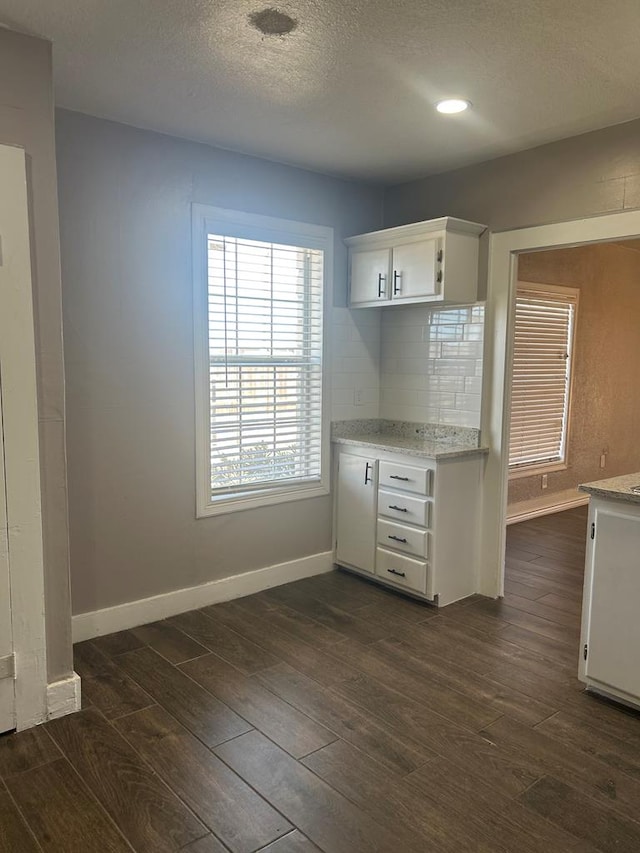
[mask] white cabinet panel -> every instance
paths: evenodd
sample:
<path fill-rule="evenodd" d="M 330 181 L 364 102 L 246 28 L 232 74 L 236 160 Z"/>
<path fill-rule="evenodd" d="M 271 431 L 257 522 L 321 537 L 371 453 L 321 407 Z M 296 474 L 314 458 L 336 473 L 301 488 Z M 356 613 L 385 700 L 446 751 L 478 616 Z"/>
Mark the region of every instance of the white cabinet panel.
<path fill-rule="evenodd" d="M 611 501 L 609 507 L 597 509 L 593 516 L 595 527 L 591 577 L 587 644 L 588 650 L 585 672 L 587 677 L 601 685 L 640 699 L 640 663 L 638 657 L 640 646 L 640 516 L 632 511 L 625 511 L 624 506 Z"/>
<path fill-rule="evenodd" d="M 430 527 L 431 503 L 427 498 L 423 498 L 401 494 L 379 488 L 378 497 L 378 514 L 403 523 L 426 527 Z"/>
<path fill-rule="evenodd" d="M 350 260 L 350 305 L 357 305 L 361 303 L 370 303 L 377 300 L 384 301 L 389 299 L 390 249 L 372 249 L 352 252 Z"/>
<path fill-rule="evenodd" d="M 378 547 L 376 559 L 376 575 L 388 582 L 422 594 L 427 592 L 427 574 L 428 570 L 427 563 Z"/>
<path fill-rule="evenodd" d="M 337 490 L 336 523 L 336 561 L 340 563 L 373 573 L 375 560 L 376 490 L 376 475 L 377 461 L 373 458 L 368 458 L 345 453 L 340 455 L 339 462 Z"/>
<path fill-rule="evenodd" d="M 379 519 L 377 527 L 378 535 L 378 544 L 382 546 L 425 558 L 428 556 L 428 534 L 426 530 L 396 523 L 385 519 Z"/>
<path fill-rule="evenodd" d="M 442 271 L 439 267 L 438 258 L 442 258 L 441 251 L 442 240 L 432 239 L 402 245 L 395 247 L 392 254 L 392 270 L 391 295 L 393 300 L 399 300 L 433 296 L 440 292 L 442 277 Z"/>
<path fill-rule="evenodd" d="M 392 462 L 380 461 L 380 485 L 428 496 L 432 494 L 432 470 Z"/>

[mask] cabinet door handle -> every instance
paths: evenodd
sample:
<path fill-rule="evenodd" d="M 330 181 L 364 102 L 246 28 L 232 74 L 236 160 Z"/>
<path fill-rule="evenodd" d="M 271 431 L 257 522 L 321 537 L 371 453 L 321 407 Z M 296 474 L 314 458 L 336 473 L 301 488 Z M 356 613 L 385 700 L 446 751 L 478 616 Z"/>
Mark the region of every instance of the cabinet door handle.
<path fill-rule="evenodd" d="M 373 466 L 372 463 L 367 462 L 365 466 L 365 470 L 364 483 L 366 485 L 372 481 L 371 474 Z"/>
<path fill-rule="evenodd" d="M 400 507 L 395 505 L 392 505 L 388 506 L 389 509 L 406 513 L 409 511 L 407 508 Z"/>
<path fill-rule="evenodd" d="M 400 284 L 398 283 L 401 278 L 401 272 L 394 270 L 393 277 L 393 296 L 397 295 L 401 290 Z"/>
<path fill-rule="evenodd" d="M 401 577 L 403 578 L 407 577 L 405 573 L 400 571 L 393 568 L 389 568 L 388 570 L 387 568 L 387 572 Z"/>
<path fill-rule="evenodd" d="M 396 541 L 405 544 L 407 544 L 407 540 L 406 538 L 402 538 L 394 535 L 388 535 L 388 539 Z"/>
<path fill-rule="evenodd" d="M 438 263 L 442 263 L 443 261 L 443 251 L 441 248 L 437 253 L 437 261 Z"/>
<path fill-rule="evenodd" d="M 439 270 L 436 277 L 437 282 L 440 283 L 442 282 L 443 276 L 442 270 Z"/>
<path fill-rule="evenodd" d="M 380 298 L 385 295 L 385 288 L 384 283 L 386 280 L 386 276 L 380 272 L 378 275 L 378 297 Z"/>
<path fill-rule="evenodd" d="M 411 478 L 402 476 L 396 475 L 389 475 L 389 478 L 401 481 L 409 482 Z"/>

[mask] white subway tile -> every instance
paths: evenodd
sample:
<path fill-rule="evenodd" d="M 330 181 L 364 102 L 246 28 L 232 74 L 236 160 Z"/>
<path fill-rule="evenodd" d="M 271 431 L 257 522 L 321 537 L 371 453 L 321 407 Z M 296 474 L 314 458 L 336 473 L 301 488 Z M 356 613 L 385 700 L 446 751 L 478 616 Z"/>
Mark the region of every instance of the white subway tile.
<path fill-rule="evenodd" d="M 471 308 L 461 308 L 459 309 L 445 309 L 433 311 L 430 318 L 432 326 L 438 325 L 457 324 L 469 322 L 471 318 Z"/>
<path fill-rule="evenodd" d="M 484 334 L 484 326 L 481 324 L 465 324 L 463 328 L 463 339 L 466 341 L 482 341 Z"/>
<path fill-rule="evenodd" d="M 482 394 L 482 377 L 475 376 L 471 376 L 464 379 L 464 389 L 466 393 Z"/>
<path fill-rule="evenodd" d="M 481 343 L 472 341 L 466 342 L 443 342 L 442 347 L 442 356 L 445 358 L 482 358 L 483 352 L 483 347 Z"/>
<path fill-rule="evenodd" d="M 480 427 L 480 412 L 470 412 L 453 409 L 440 409 L 438 423 L 444 424 L 462 426 L 476 428 Z"/>
<path fill-rule="evenodd" d="M 434 360 L 432 370 L 434 374 L 457 376 L 476 376 L 476 359 L 450 359 L 442 358 Z"/>
<path fill-rule="evenodd" d="M 455 392 L 437 391 L 430 390 L 427 392 L 428 396 L 428 405 L 434 408 L 442 409 L 443 408 L 456 408 L 456 396 Z M 421 399 L 418 401 L 422 403 Z"/>
<path fill-rule="evenodd" d="M 459 393 L 455 393 L 455 408 L 458 410 L 462 410 L 478 412 L 480 411 L 481 402 L 481 398 L 479 394 Z"/>
<path fill-rule="evenodd" d="M 464 339 L 464 325 L 443 325 L 441 326 L 433 326 L 430 330 L 430 341 L 458 341 L 462 342 Z"/>
<path fill-rule="evenodd" d="M 426 386 L 428 390 L 437 391 L 462 392 L 467 390 L 465 384 L 467 380 L 464 376 L 453 376 L 432 374 L 427 376 L 427 384 Z"/>

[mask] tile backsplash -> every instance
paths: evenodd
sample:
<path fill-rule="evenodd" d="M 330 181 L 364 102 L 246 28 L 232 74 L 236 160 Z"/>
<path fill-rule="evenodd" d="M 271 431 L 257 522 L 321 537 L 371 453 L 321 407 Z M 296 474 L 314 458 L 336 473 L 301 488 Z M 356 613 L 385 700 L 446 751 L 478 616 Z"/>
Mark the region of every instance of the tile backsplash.
<path fill-rule="evenodd" d="M 330 344 L 332 369 L 331 386 L 332 403 L 331 408 L 331 419 L 335 421 L 379 418 L 380 388 L 381 311 L 376 310 L 360 310 L 352 311 L 347 308 L 332 307 L 331 312 L 331 337 Z"/>
<path fill-rule="evenodd" d="M 483 353 L 484 306 L 431 310 L 419 305 L 383 309 L 380 358 L 380 405 L 379 414 L 380 418 L 480 428 L 480 415 Z"/>

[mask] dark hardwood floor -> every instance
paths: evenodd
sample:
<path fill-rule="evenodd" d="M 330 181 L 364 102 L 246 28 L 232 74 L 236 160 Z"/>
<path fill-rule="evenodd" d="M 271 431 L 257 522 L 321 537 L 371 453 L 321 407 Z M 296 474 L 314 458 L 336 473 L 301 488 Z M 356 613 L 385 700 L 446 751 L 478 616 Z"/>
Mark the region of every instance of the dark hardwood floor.
<path fill-rule="evenodd" d="M 576 676 L 587 511 L 579 509 L 509 527 L 506 596 L 498 602 L 476 597 L 438 611 L 340 572 L 314 578 L 76 646 L 76 668 L 82 678 L 84 710 L 32 730 L 0 738 L 0 853 L 120 853 L 224 853 L 312 853 L 413 853 L 571 853 L 640 851 L 640 716 L 584 693 Z"/>

